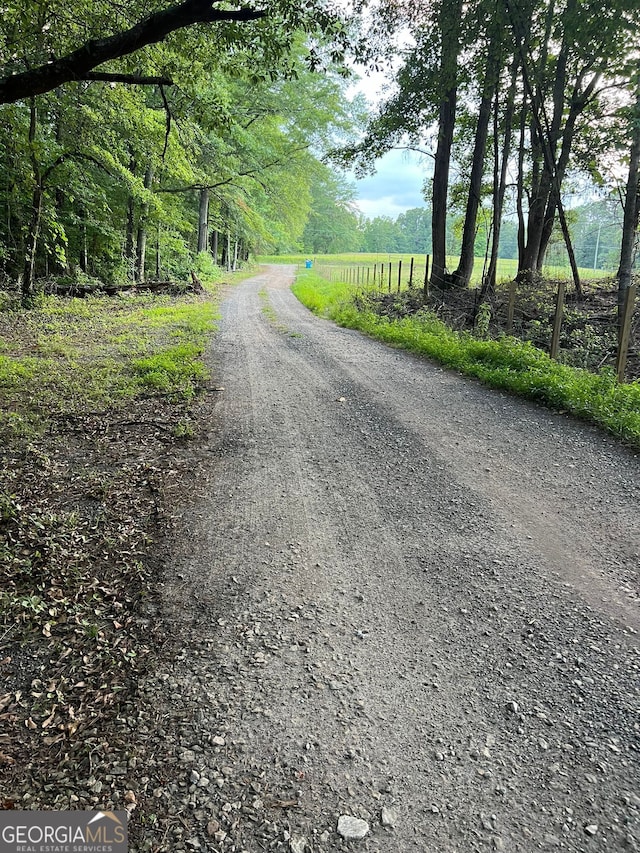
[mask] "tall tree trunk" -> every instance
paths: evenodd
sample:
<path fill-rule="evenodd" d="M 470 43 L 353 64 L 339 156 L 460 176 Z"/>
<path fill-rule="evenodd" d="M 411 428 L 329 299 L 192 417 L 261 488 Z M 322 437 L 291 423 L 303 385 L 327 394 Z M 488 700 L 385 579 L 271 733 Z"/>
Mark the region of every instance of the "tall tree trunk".
<path fill-rule="evenodd" d="M 622 239 L 619 268 L 617 272 L 618 284 L 618 327 L 620 335 L 622 327 L 623 312 L 627 291 L 631 284 L 633 269 L 634 254 L 640 211 L 640 76 L 637 83 L 637 96 L 632 121 L 632 129 L 629 168 L 625 195 Z"/>
<path fill-rule="evenodd" d="M 235 272 L 237 269 L 238 255 L 239 247 L 239 243 L 238 239 L 235 239 L 234 244 L 233 260 L 232 269 Z"/>
<path fill-rule="evenodd" d="M 505 108 L 503 132 L 503 145 L 500 155 L 498 149 L 499 127 L 498 121 L 499 91 L 495 90 L 494 121 L 494 168 L 493 209 L 492 213 L 493 225 L 492 240 L 489 266 L 480 292 L 480 302 L 486 297 L 487 293 L 492 293 L 495 289 L 497 274 L 497 267 L 501 229 L 501 222 L 506 190 L 508 165 L 511 149 L 513 120 L 515 109 L 515 99 L 518 64 L 514 57 L 511 70 L 511 80 Z"/>
<path fill-rule="evenodd" d="M 577 264 L 568 225 L 564 211 L 563 205 L 559 196 L 557 202 L 559 219 L 571 270 L 575 289 L 578 296 L 582 299 L 582 288 Z"/>
<path fill-rule="evenodd" d="M 593 94 L 601 75 L 599 73 L 594 75 L 583 92 L 579 91 L 583 80 L 578 80 L 574 89 L 568 116 L 562 131 L 562 141 L 560 153 L 555 170 L 555 174 L 545 214 L 538 259 L 538 270 L 542 267 L 548 246 L 552 235 L 556 210 L 558 205 L 558 200 L 568 165 L 577 121 Z"/>
<path fill-rule="evenodd" d="M 432 287 L 442 287 L 445 280 L 446 266 L 446 223 L 449 174 L 457 100 L 457 88 L 453 87 L 447 94 L 440 107 L 438 142 L 435 156 L 432 197 L 432 266 L 430 282 Z"/>
<path fill-rule="evenodd" d="M 489 124 L 494 94 L 497 88 L 498 68 L 494 52 L 496 48 L 495 39 L 489 45 L 486 72 L 475 135 L 468 195 L 465 214 L 460 255 L 458 266 L 452 276 L 453 284 L 460 287 L 468 287 L 472 275 L 475 253 L 475 242 L 478 212 L 481 200 L 482 183 Z"/>
<path fill-rule="evenodd" d="M 22 304 L 27 307 L 31 302 L 33 295 L 33 285 L 35 277 L 35 264 L 41 225 L 43 194 L 41 183 L 37 183 L 33 191 L 32 198 L 31 213 L 25 248 L 25 260 L 21 290 L 22 296 Z"/>
<path fill-rule="evenodd" d="M 231 272 L 231 239 L 230 230 L 231 229 L 227 228 L 226 235 L 226 244 L 225 248 L 226 260 L 226 268 L 227 272 Z"/>
<path fill-rule="evenodd" d="M 526 122 L 526 95 L 522 103 L 520 119 L 520 133 L 518 153 L 518 164 L 516 194 L 517 228 L 518 264 L 518 273 L 524 269 L 524 253 L 526 241 L 526 234 L 523 203 L 524 191 L 524 170 L 525 148 Z"/>
<path fill-rule="evenodd" d="M 155 268 L 155 275 L 156 281 L 160 281 L 161 263 L 160 234 L 161 236 L 161 225 L 159 221 L 157 225 L 156 235 Z"/>
<path fill-rule="evenodd" d="M 223 268 L 227 268 L 227 241 L 223 236 L 221 251 L 221 265 Z"/>
<path fill-rule="evenodd" d="M 218 261 L 219 249 L 219 234 L 218 230 L 213 230 L 211 234 L 211 253 L 214 261 L 217 266 Z"/>
<path fill-rule="evenodd" d="M 80 227 L 80 241 L 79 264 L 81 270 L 84 274 L 88 272 L 88 255 L 87 232 L 87 212 L 85 208 L 81 207 L 78 212 Z"/>
<path fill-rule="evenodd" d="M 133 197 L 129 196 L 127 200 L 127 215 L 126 224 L 125 247 L 124 254 L 128 269 L 128 273 L 131 278 L 134 278 L 135 257 L 134 250 L 135 220 L 135 203 Z"/>
<path fill-rule="evenodd" d="M 129 278 L 135 278 L 135 257 L 134 248 L 135 226 L 135 202 L 133 196 L 129 195 L 127 199 L 127 211 L 125 231 L 125 242 L 124 255 L 128 271 Z M 132 157 L 129 166 L 130 173 L 135 177 L 136 171 L 136 162 Z"/>
<path fill-rule="evenodd" d="M 435 156 L 432 195 L 432 257 L 431 286 L 440 287 L 445 283 L 446 260 L 446 225 L 449 176 L 457 103 L 458 58 L 460 50 L 460 25 L 463 5 L 462 0 L 456 0 L 450 8 L 445 2 L 441 3 L 439 15 L 439 27 L 442 41 L 440 63 L 440 72 L 443 96 L 439 108 L 438 138 Z"/>
<path fill-rule="evenodd" d="M 22 304 L 27 307 L 31 302 L 33 295 L 33 285 L 35 274 L 35 263 L 41 224 L 43 197 L 43 190 L 42 175 L 35 148 L 35 141 L 37 125 L 37 110 L 35 100 L 32 96 L 30 100 L 30 120 L 28 137 L 30 157 L 32 169 L 33 187 L 30 221 L 25 244 L 25 255 L 21 290 Z"/>
<path fill-rule="evenodd" d="M 564 16 L 565 27 L 559 53 L 557 58 L 552 92 L 553 112 L 549 122 L 544 109 L 543 85 L 546 68 L 540 67 L 536 74 L 535 89 L 528 74 L 522 70 L 531 100 L 535 135 L 539 138 L 543 154 L 543 166 L 538 187 L 532 187 L 527 228 L 527 238 L 522 261 L 522 271 L 540 271 L 544 256 L 542 249 L 543 234 L 547 220 L 546 214 L 552 192 L 555 185 L 557 192 L 557 152 L 564 115 L 564 104 L 567 79 L 567 65 L 571 49 L 567 27 L 568 23 L 576 13 L 576 0 L 568 0 Z"/>
<path fill-rule="evenodd" d="M 146 247 L 147 243 L 147 223 L 149 212 L 149 204 L 146 200 L 142 206 L 138 228 L 136 246 L 136 261 L 135 280 L 139 282 L 145 282 Z M 145 189 L 150 190 L 152 185 L 153 177 L 153 167 L 150 163 L 146 169 L 145 173 L 144 184 Z"/>
<path fill-rule="evenodd" d="M 198 237 L 197 238 L 197 251 L 198 253 L 207 251 L 208 245 L 208 223 L 209 201 L 209 189 L 204 187 L 200 189 L 199 202 Z"/>

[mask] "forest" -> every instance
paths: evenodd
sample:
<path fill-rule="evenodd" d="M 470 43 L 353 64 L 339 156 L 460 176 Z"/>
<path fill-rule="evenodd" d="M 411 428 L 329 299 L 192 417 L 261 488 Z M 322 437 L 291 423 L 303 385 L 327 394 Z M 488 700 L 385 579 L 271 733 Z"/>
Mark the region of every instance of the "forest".
<path fill-rule="evenodd" d="M 307 3 L 304 13 L 285 3 L 275 3 L 266 11 L 243 9 L 228 11 L 217 3 L 189 2 L 174 6 L 138 3 L 122 6 L 84 0 L 66 4 L 55 2 L 11 3 L 0 24 L 0 53 L 3 69 L 0 83 L 1 143 L 4 154 L 0 167 L 0 275 L 6 286 L 19 283 L 25 303 L 44 281 L 58 286 L 87 279 L 116 283 L 188 278 L 190 271 L 216 263 L 232 268 L 253 252 L 296 244 L 305 228 L 313 187 L 332 182 L 332 171 L 319 158 L 353 125 L 352 108 L 344 97 L 340 62 L 343 25 L 339 17 Z M 185 27 L 188 12 L 202 22 Z"/>
<path fill-rule="evenodd" d="M 497 258 L 516 255 L 520 278 L 539 275 L 551 248 L 562 244 L 579 291 L 578 266 L 616 268 L 622 300 L 633 275 L 638 217 L 638 162 L 640 158 L 640 76 L 637 63 L 639 13 L 635 0 L 615 0 L 605 8 L 591 0 L 531 0 L 515 5 L 509 0 L 444 0 L 403 5 L 379 0 L 334 9 L 318 0 L 299 8 L 288 0 L 229 9 L 209 0 L 115 6 L 95 0 L 27 2 L 11 0 L 0 23 L 2 142 L 5 155 L 0 166 L 0 275 L 6 286 L 20 286 L 25 303 L 44 280 L 61 285 L 86 278 L 118 283 L 182 278 L 211 264 L 231 268 L 255 253 L 292 251 L 423 251 L 432 255 L 431 278 L 435 285 L 468 286 L 477 255 L 488 259 L 483 293 L 495 287 Z M 354 208 L 354 191 L 341 170 L 373 171 L 377 158 L 392 148 L 408 148 L 424 155 L 426 209 L 406 212 L 401 223 L 366 222 Z M 347 98 L 347 79 L 355 66 L 361 70 L 386 68 L 391 78 L 383 100 L 366 115 L 361 98 Z M 454 271 L 446 267 L 452 252 L 460 258 Z M 567 199 L 586 198 L 579 211 Z"/>

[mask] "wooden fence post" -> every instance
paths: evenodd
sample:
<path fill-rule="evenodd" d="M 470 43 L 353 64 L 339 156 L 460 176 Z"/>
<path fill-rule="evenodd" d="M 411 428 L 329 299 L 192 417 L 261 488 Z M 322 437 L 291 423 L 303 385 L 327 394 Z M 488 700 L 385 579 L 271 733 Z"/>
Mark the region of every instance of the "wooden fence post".
<path fill-rule="evenodd" d="M 565 282 L 561 280 L 558 284 L 558 288 L 556 300 L 556 305 L 553 328 L 550 350 L 550 357 L 556 359 L 559 347 L 560 336 L 563 314 L 565 286 Z"/>
<path fill-rule="evenodd" d="M 388 290 L 389 294 L 391 292 L 392 278 L 392 262 L 389 262 L 388 279 Z"/>
<path fill-rule="evenodd" d="M 408 283 L 409 289 L 413 287 L 414 262 L 414 257 L 411 257 L 410 262 L 409 285 Z"/>
<path fill-rule="evenodd" d="M 430 255 L 426 254 L 426 262 L 424 282 L 423 289 L 425 297 L 429 295 L 429 275 L 430 259 Z"/>
<path fill-rule="evenodd" d="M 629 286 L 626 291 L 623 311 L 623 315 L 621 331 L 616 362 L 616 373 L 619 382 L 624 382 L 625 373 L 631 329 L 631 321 L 633 316 L 634 310 L 636 291 L 636 284 Z"/>
<path fill-rule="evenodd" d="M 400 293 L 401 287 L 401 278 L 402 264 L 402 260 L 400 259 L 398 263 L 398 275 L 397 288 L 397 292 Z"/>
<path fill-rule="evenodd" d="M 516 281 L 514 280 L 510 282 L 509 288 L 507 312 L 507 321 L 506 334 L 509 335 L 513 332 L 514 313 L 515 309 L 516 285 Z"/>

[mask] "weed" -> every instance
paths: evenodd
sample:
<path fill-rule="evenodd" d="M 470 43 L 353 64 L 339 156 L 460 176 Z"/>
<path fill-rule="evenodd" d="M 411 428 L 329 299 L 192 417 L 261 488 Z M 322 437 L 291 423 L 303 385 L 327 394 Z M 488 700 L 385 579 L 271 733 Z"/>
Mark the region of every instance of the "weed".
<path fill-rule="evenodd" d="M 194 423 L 190 420 L 181 419 L 177 422 L 172 431 L 173 435 L 177 438 L 187 439 L 191 439 L 195 438 L 196 434 Z"/>
<path fill-rule="evenodd" d="M 261 303 L 261 312 L 276 329 L 279 332 L 291 338 L 301 338 L 302 334 L 295 332 L 291 332 L 286 325 L 278 321 L 277 315 L 270 302 L 268 292 L 264 289 L 258 290 L 258 296 Z"/>
<path fill-rule="evenodd" d="M 483 302 L 480 306 L 477 312 L 475 325 L 476 335 L 482 339 L 486 339 L 489 335 L 489 329 L 491 317 L 491 305 L 487 302 Z"/>
<path fill-rule="evenodd" d="M 190 343 L 186 343 L 164 350 L 157 354 L 133 361 L 132 370 L 143 388 L 164 392 L 175 392 L 187 398 L 193 396 L 198 381 L 206 378 L 207 370 L 199 359 L 203 350 L 201 345 Z"/>
<path fill-rule="evenodd" d="M 195 296 L 176 297 L 126 294 L 121 297 L 91 296 L 83 300 L 47 296 L 39 297 L 38 307 L 28 311 L 18 309 L 0 315 L 3 332 L 3 351 L 0 355 L 0 433 L 6 436 L 29 438 L 40 432 L 54 416 L 120 407 L 139 393 L 162 393 L 190 399 L 207 374 L 201 358 L 208 336 L 215 326 L 217 311 L 210 300 Z"/>

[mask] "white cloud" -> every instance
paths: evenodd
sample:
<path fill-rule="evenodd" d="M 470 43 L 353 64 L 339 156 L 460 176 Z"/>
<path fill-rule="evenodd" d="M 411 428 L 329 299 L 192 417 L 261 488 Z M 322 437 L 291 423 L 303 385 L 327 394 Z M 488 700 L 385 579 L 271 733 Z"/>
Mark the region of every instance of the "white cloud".
<path fill-rule="evenodd" d="M 360 179 L 355 179 L 357 197 L 356 204 L 359 210 L 370 219 L 376 216 L 389 216 L 395 219 L 399 214 L 411 208 L 424 207 L 426 203 L 421 190 L 425 180 L 430 175 L 431 169 L 430 162 L 415 154 L 394 149 L 378 160 L 376 174 Z"/>

